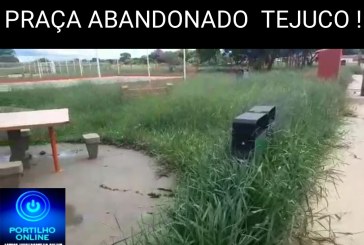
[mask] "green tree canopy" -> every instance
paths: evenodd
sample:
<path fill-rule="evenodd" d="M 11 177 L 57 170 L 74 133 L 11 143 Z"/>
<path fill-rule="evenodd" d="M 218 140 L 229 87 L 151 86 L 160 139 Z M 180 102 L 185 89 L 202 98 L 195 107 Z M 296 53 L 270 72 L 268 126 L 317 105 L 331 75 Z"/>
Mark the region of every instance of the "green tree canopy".
<path fill-rule="evenodd" d="M 120 55 L 119 61 L 125 64 L 127 64 L 131 62 L 131 54 L 126 52 L 122 53 Z"/>
<path fill-rule="evenodd" d="M 157 49 L 155 50 L 149 54 L 149 57 L 150 61 L 159 63 L 163 63 L 164 61 L 163 62 L 163 57 L 164 53 L 163 50 L 159 49 Z"/>
<path fill-rule="evenodd" d="M 281 57 L 285 57 L 294 56 L 300 58 L 300 66 L 311 65 L 314 61 L 316 49 L 223 49 L 222 51 L 224 59 L 221 59 L 225 62 L 231 62 L 236 65 L 241 64 L 247 62 L 256 69 L 261 69 L 265 66 L 269 71 L 273 65 L 276 58 Z M 217 62 L 218 57 L 222 55 L 219 49 L 198 49 L 197 54 L 201 63 L 209 62 L 213 61 Z"/>
<path fill-rule="evenodd" d="M 199 59 L 200 63 L 203 63 L 208 62 L 212 60 L 216 63 L 217 59 L 217 54 L 220 53 L 220 49 L 197 49 L 196 52 Z"/>

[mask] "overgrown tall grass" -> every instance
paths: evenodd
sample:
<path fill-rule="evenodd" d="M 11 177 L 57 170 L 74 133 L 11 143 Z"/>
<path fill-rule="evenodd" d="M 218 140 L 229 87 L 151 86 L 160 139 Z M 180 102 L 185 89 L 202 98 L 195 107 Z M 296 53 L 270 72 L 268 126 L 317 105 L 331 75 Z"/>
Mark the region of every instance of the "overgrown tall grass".
<path fill-rule="evenodd" d="M 239 244 L 280 244 L 288 237 L 306 195 L 311 190 L 322 172 L 323 163 L 327 153 L 336 137 L 336 132 L 345 103 L 344 89 L 348 73 L 344 71 L 338 81 L 320 82 L 307 78 L 302 72 L 286 71 L 273 71 L 269 73 L 251 75 L 249 79 L 238 81 L 233 77 L 220 74 L 200 75 L 175 88 L 171 95 L 164 97 L 151 97 L 126 101 L 121 95 L 117 85 L 104 86 L 84 85 L 71 88 L 53 89 L 41 89 L 33 91 L 19 91 L 0 95 L 0 105 L 12 105 L 40 109 L 70 107 L 71 124 L 58 130 L 59 139 L 65 141 L 78 141 L 85 132 L 99 132 L 104 142 L 128 145 L 143 149 L 159 158 L 170 169 L 179 173 L 179 181 L 174 204 L 165 214 L 164 221 L 151 230 L 147 229 L 138 236 L 133 239 L 133 243 L 164 244 L 204 244 L 208 245 Z M 247 165 L 238 164 L 230 155 L 231 123 L 233 118 L 256 104 L 272 104 L 277 106 L 276 131 L 262 160 Z M 45 132 L 40 131 L 34 136 L 37 141 L 47 140 Z"/>

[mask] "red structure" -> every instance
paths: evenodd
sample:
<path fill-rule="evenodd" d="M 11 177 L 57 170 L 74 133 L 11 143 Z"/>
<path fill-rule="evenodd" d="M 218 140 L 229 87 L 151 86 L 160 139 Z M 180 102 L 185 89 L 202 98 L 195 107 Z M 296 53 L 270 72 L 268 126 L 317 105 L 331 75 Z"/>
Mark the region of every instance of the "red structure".
<path fill-rule="evenodd" d="M 328 79 L 334 79 L 338 77 L 341 64 L 342 50 L 343 49 L 324 49 L 317 51 L 318 53 L 318 68 L 317 75 L 319 78 Z"/>

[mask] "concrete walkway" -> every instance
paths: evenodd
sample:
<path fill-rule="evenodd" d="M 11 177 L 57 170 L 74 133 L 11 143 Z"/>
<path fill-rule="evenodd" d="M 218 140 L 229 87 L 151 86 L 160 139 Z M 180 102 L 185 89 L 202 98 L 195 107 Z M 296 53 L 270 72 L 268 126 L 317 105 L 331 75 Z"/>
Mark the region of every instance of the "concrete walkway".
<path fill-rule="evenodd" d="M 348 86 L 348 95 L 351 102 L 350 104 L 351 112 L 345 117 L 346 123 L 343 128 L 344 136 L 343 140 L 338 144 L 339 148 L 334 155 L 339 158 L 334 164 L 328 166 L 337 172 L 340 179 L 335 185 L 328 183 L 326 185 L 328 192 L 326 199 L 321 200 L 318 204 L 314 202 L 310 205 L 316 215 L 313 225 L 309 229 L 309 237 L 315 238 L 299 244 L 324 244 L 347 245 L 364 245 L 364 97 L 360 97 L 360 92 L 362 77 L 361 75 L 354 75 L 352 83 Z"/>
<path fill-rule="evenodd" d="M 138 152 L 122 149 L 116 147 L 100 145 L 98 159 L 89 160 L 85 144 L 59 144 L 59 155 L 62 172 L 58 173 L 54 172 L 50 145 L 30 146 L 29 151 L 33 156 L 30 169 L 25 169 L 20 187 L 29 188 L 35 187 L 48 188 L 56 187 L 61 188 L 66 188 L 66 201 L 67 205 L 66 218 L 66 243 L 72 245 L 84 244 L 93 245 L 110 245 L 131 235 L 131 229 L 136 233 L 139 228 L 138 223 L 143 218 L 145 222 L 150 222 L 153 213 L 157 212 L 159 206 L 167 204 L 172 201 L 174 177 L 158 173 L 159 169 L 154 160 Z M 0 147 L 0 164 L 9 160 L 10 154 L 10 147 Z"/>

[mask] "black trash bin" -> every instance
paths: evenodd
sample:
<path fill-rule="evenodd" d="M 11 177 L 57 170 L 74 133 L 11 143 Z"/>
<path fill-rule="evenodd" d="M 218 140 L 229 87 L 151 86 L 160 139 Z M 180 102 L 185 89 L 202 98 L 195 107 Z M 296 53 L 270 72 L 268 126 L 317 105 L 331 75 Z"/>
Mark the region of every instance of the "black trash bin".
<path fill-rule="evenodd" d="M 258 144 L 257 139 L 261 138 L 265 138 L 266 131 L 269 124 L 269 117 L 267 113 L 245 112 L 234 119 L 232 126 L 232 154 L 240 159 L 247 160 L 251 159 L 254 155 Z"/>
<path fill-rule="evenodd" d="M 273 134 L 273 128 L 275 123 L 274 122 L 276 118 L 276 108 L 275 106 L 267 105 L 258 105 L 260 106 L 255 106 L 250 109 L 249 112 L 260 113 L 264 113 L 268 114 L 269 122 L 269 123 L 267 126 L 267 135 L 270 136 Z"/>

